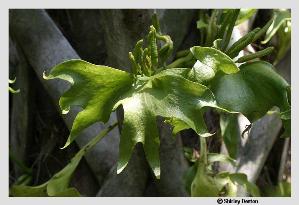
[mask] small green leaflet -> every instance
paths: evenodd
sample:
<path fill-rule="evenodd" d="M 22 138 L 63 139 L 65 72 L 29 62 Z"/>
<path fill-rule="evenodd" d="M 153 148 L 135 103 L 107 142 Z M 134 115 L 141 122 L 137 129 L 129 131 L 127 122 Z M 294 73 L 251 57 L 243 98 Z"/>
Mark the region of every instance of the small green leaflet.
<path fill-rule="evenodd" d="M 194 197 L 217 197 L 220 191 L 217 185 L 217 181 L 215 179 L 208 171 L 204 163 L 199 160 L 197 163 L 197 170 L 191 185 L 191 196 Z"/>
<path fill-rule="evenodd" d="M 291 19 L 291 15 L 289 11 L 287 10 L 279 9 L 274 12 L 274 20 L 272 24 L 269 28 L 266 33 L 265 40 L 260 43 L 265 44 L 270 41 L 270 40 L 276 33 L 279 29 L 286 21 L 290 21 Z"/>
<path fill-rule="evenodd" d="M 275 72 L 272 65 L 266 62 L 258 61 L 252 63 L 247 63 L 240 66 L 240 71 L 234 74 L 218 76 L 211 83 L 211 89 L 215 96 L 218 106 L 225 108 L 225 109 L 239 112 L 246 116 L 250 121 L 254 121 L 265 115 L 273 106 L 279 107 L 281 112 L 291 109 L 288 101 L 287 90 L 289 85 L 282 77 Z"/>
<path fill-rule="evenodd" d="M 241 185 L 246 189 L 249 194 L 255 197 L 260 196 L 260 192 L 257 186 L 253 183 L 249 182 L 246 175 L 242 173 L 236 173 L 222 172 L 215 175 L 201 160 L 198 160 L 194 166 L 189 170 L 189 178 L 186 178 L 187 179 L 186 183 L 190 183 L 191 179 L 190 178 L 193 177 L 193 180 L 191 184 L 191 196 L 200 197 L 215 197 L 223 195 L 222 191 L 225 191 L 225 196 L 233 197 L 237 197 L 237 185 Z M 217 161 L 230 163 L 235 166 L 235 161 L 229 157 L 225 155 L 214 153 L 210 153 L 208 156 L 208 165 L 211 165 L 212 163 Z M 195 169 L 197 169 L 195 174 Z"/>
<path fill-rule="evenodd" d="M 197 60 L 190 72 L 188 78 L 197 82 L 202 83 L 206 82 L 214 78 L 217 72 L 221 71 L 227 74 L 235 73 L 239 71 L 238 67 L 236 65 L 229 56 L 228 56 L 224 53 L 214 48 L 206 47 L 195 46 L 190 49 L 193 55 Z"/>
<path fill-rule="evenodd" d="M 264 44 L 268 43 L 274 36 L 277 36 L 276 43 L 275 42 L 277 51 L 275 60 L 273 64 L 275 65 L 284 57 L 286 53 L 289 49 L 291 45 L 291 14 L 289 10 L 285 9 L 278 9 L 274 10 L 274 20 L 270 27 L 268 29 L 265 36 L 265 40 L 260 43 Z"/>
<path fill-rule="evenodd" d="M 235 25 L 238 25 L 251 18 L 256 14 L 257 10 L 258 9 L 248 9 L 242 8 L 244 9 L 240 9 L 240 14 L 239 12 L 238 18 Z"/>
<path fill-rule="evenodd" d="M 291 20 L 286 20 L 280 27 L 277 32 L 278 41 L 277 46 L 277 54 L 275 60 L 273 64 L 276 65 L 285 55 L 289 50 L 291 46 Z"/>
<path fill-rule="evenodd" d="M 232 173 L 234 174 L 229 174 L 229 178 L 230 180 L 233 184 L 237 184 L 242 186 L 246 188 L 247 192 L 254 197 L 258 197 L 260 196 L 260 192 L 258 187 L 254 184 L 248 181 L 246 174 L 240 173 Z"/>
<path fill-rule="evenodd" d="M 220 177 L 217 178 L 213 177 L 212 173 L 208 168 L 201 160 L 197 160 L 194 165 L 190 167 L 187 171 L 184 176 L 185 185 L 186 189 L 192 197 L 193 196 L 204 196 L 208 197 L 215 196 L 219 196 L 220 191 L 224 188 L 223 187 L 230 181 L 227 179 L 228 174 L 224 177 L 220 178 Z M 215 153 L 208 153 L 207 160 L 208 158 L 208 165 L 210 165 L 215 162 L 222 162 L 229 163 L 234 166 L 236 165 L 236 164 L 235 160 L 226 155 Z"/>
<path fill-rule="evenodd" d="M 237 187 L 238 185 L 244 187 L 249 194 L 254 197 L 259 197 L 260 195 L 260 191 L 258 187 L 255 184 L 248 181 L 246 174 L 240 173 L 233 173 L 223 172 L 216 175 L 215 178 L 219 183 L 219 184 L 223 185 L 227 184 L 226 192 L 228 197 L 237 197 Z"/>

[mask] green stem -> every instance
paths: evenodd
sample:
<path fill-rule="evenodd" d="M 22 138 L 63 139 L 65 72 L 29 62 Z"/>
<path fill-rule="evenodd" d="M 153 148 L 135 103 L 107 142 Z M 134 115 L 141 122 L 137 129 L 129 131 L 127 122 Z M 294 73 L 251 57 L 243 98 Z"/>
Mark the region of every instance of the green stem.
<path fill-rule="evenodd" d="M 274 47 L 269 47 L 265 49 L 252 54 L 246 55 L 242 57 L 241 57 L 235 62 L 240 63 L 246 62 L 252 60 L 256 58 L 260 58 L 264 56 L 268 55 L 274 51 Z"/>
<path fill-rule="evenodd" d="M 204 45 L 204 37 L 206 36 L 205 33 L 205 29 L 200 29 L 200 45 Z M 199 13 L 199 20 L 203 19 L 204 21 L 204 11 L 200 10 Z"/>
<path fill-rule="evenodd" d="M 189 49 L 185 49 L 187 50 L 182 50 L 177 52 L 176 55 L 177 60 L 179 58 L 184 57 L 188 55 L 190 51 Z"/>
<path fill-rule="evenodd" d="M 229 12 L 223 15 L 222 16 L 223 19 L 221 23 L 220 22 L 218 23 L 222 25 L 221 26 L 217 35 L 217 38 L 219 38 L 223 39 L 224 37 L 225 31 L 229 23 L 230 18 L 230 14 Z"/>
<path fill-rule="evenodd" d="M 159 33 L 160 34 L 161 33 L 159 21 L 158 17 L 156 12 L 155 12 L 152 17 L 152 23 L 155 28 L 158 34 Z"/>
<path fill-rule="evenodd" d="M 180 58 L 176 60 L 167 66 L 165 67 L 168 68 L 173 68 L 181 66 L 182 64 L 191 60 L 192 60 L 193 56 L 192 53 L 189 53 L 187 56 Z"/>
<path fill-rule="evenodd" d="M 206 140 L 205 138 L 200 136 L 200 155 L 201 159 L 204 163 L 206 166 L 208 162 L 207 161 L 207 147 Z"/>
<path fill-rule="evenodd" d="M 231 14 L 228 25 L 227 27 L 222 41 L 221 48 L 222 51 L 225 51 L 228 45 L 231 38 L 231 37 L 235 23 L 239 14 L 240 10 L 241 9 L 235 9 L 231 11 Z"/>
<path fill-rule="evenodd" d="M 259 30 L 259 32 L 257 32 L 253 40 L 253 42 L 259 39 L 266 33 L 268 29 L 271 25 L 272 24 L 274 19 L 272 17 L 265 25 L 262 29 Z"/>
<path fill-rule="evenodd" d="M 118 122 L 115 122 L 115 123 L 111 125 L 100 133 L 100 134 L 93 138 L 89 143 L 85 145 L 82 149 L 84 149 L 84 155 L 92 149 L 98 142 L 112 130 L 118 125 Z"/>
<path fill-rule="evenodd" d="M 21 185 L 25 186 L 29 184 L 32 180 L 32 176 L 27 174 L 23 174 L 25 175 L 20 176 L 14 184 L 15 185 Z"/>
<path fill-rule="evenodd" d="M 216 33 L 216 20 L 217 10 L 213 10 L 212 13 L 208 27 L 207 31 L 207 35 L 205 44 L 206 46 L 210 46 L 211 45 L 213 40 Z"/>

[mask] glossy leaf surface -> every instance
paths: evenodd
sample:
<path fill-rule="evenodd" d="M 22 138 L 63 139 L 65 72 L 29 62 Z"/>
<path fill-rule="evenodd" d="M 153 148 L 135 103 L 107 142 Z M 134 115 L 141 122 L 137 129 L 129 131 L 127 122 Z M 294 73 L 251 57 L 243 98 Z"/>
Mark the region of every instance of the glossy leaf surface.
<path fill-rule="evenodd" d="M 124 110 L 124 120 L 120 145 L 120 158 L 118 164 L 118 173 L 125 167 L 128 162 L 135 144 L 139 142 L 143 143 L 145 152 L 147 159 L 155 174 L 159 177 L 160 171 L 159 164 L 159 138 L 156 121 L 156 116 L 161 116 L 167 118 L 177 119 L 197 132 L 200 136 L 210 136 L 204 122 L 202 110 L 205 106 L 216 106 L 213 94 L 211 92 L 208 88 L 200 84 L 188 80 L 178 75 L 178 70 L 167 69 L 152 77 L 147 81 L 136 85 L 130 92 L 126 93 L 123 97 L 115 106 L 115 108 L 121 104 Z"/>
<path fill-rule="evenodd" d="M 217 72 L 221 71 L 227 74 L 235 73 L 239 71 L 238 67 L 236 65 L 229 56 L 228 56 L 222 52 L 214 48 L 209 47 L 205 47 L 195 46 L 190 49 L 193 55 L 197 60 L 197 61 L 194 65 L 189 74 L 189 78 L 196 81 L 200 83 L 208 81 L 214 78 Z"/>
<path fill-rule="evenodd" d="M 62 95 L 59 101 L 60 106 L 64 114 L 68 112 L 71 106 L 81 106 L 83 109 L 76 117 L 73 124 L 70 135 L 65 145 L 66 148 L 76 137 L 83 130 L 96 122 L 107 122 L 110 116 L 113 106 L 117 101 L 120 95 L 131 87 L 133 78 L 126 72 L 105 66 L 99 66 L 80 60 L 71 60 L 62 63 L 54 67 L 51 71 L 49 75 L 44 78 L 49 79 L 59 78 L 67 81 L 72 84 L 71 88 Z"/>
<path fill-rule="evenodd" d="M 68 110 L 71 105 L 80 105 L 83 109 L 77 116 L 75 120 L 66 146 L 75 139 L 76 135 L 80 133 L 86 127 L 98 121 L 105 122 L 109 119 L 110 112 L 122 104 L 124 111 L 124 119 L 119 151 L 118 172 L 124 169 L 128 162 L 135 145 L 139 142 L 143 143 L 144 148 L 147 159 L 156 176 L 159 177 L 160 173 L 159 152 L 159 136 L 156 121 L 156 116 L 178 119 L 196 131 L 200 136 L 210 136 L 203 120 L 203 108 L 207 106 L 214 107 L 216 103 L 212 93 L 206 86 L 188 80 L 180 76 L 186 73 L 187 69 L 168 69 L 150 77 L 137 76 L 137 80 L 133 83 L 131 75 L 122 71 L 104 66 L 98 66 L 79 60 L 71 60 L 63 63 L 53 68 L 50 74 L 47 78 L 60 78 L 68 81 L 72 83 L 71 88 L 63 94 L 60 100 L 60 105 L 63 110 Z"/>
<path fill-rule="evenodd" d="M 266 62 L 258 61 L 256 62 L 243 64 L 240 68 L 240 72 L 229 75 L 223 75 L 213 80 L 211 88 L 212 92 L 215 94 L 216 100 L 219 106 L 229 110 L 237 111 L 243 114 L 251 121 L 253 121 L 261 117 L 274 106 L 280 107 L 281 112 L 291 109 L 289 103 L 288 105 L 287 92 L 288 83 L 279 75 L 275 72 L 271 64 Z"/>
<path fill-rule="evenodd" d="M 223 113 L 223 114 L 220 115 L 220 124 L 221 134 L 223 138 L 224 142 L 229 154 L 229 156 L 235 159 L 236 158 L 238 143 L 239 131 L 237 115 L 232 115 Z"/>

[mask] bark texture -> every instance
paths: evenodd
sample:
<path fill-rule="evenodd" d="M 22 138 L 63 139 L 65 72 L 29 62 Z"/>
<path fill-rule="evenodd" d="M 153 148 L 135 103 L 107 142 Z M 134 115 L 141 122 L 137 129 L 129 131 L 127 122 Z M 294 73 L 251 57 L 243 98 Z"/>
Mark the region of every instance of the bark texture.
<path fill-rule="evenodd" d="M 10 10 L 10 33 L 17 41 L 24 53 L 30 65 L 34 70 L 38 78 L 49 93 L 57 106 L 58 101 L 61 94 L 68 89 L 69 85 L 62 81 L 51 80 L 47 81 L 42 78 L 44 70 L 47 74 L 51 68 L 57 64 L 70 59 L 81 59 L 60 31 L 52 20 L 44 10 Z M 117 129 L 115 129 L 96 145 L 96 147 L 85 157 L 96 176 L 100 184 L 103 182 L 104 178 L 116 161 L 118 153 L 119 134 Z M 111 114 L 110 122 L 104 125 L 98 123 L 88 128 L 76 139 L 76 143 L 81 147 L 85 145 L 91 138 L 95 136 L 105 127 L 111 122 L 116 121 L 116 114 Z M 76 115 L 80 110 L 79 108 L 73 108 L 68 114 L 63 117 L 68 127 L 71 128 L 74 119 Z"/>

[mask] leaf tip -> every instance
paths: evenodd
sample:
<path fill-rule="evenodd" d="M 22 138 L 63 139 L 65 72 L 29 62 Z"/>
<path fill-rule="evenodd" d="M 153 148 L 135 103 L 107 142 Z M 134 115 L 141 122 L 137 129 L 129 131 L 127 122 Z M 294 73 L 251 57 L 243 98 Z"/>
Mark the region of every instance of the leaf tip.
<path fill-rule="evenodd" d="M 153 169 L 153 171 L 155 175 L 156 178 L 159 179 L 160 179 L 160 167 L 156 167 L 158 168 Z"/>
<path fill-rule="evenodd" d="M 70 111 L 70 107 L 63 109 L 62 110 L 62 114 L 66 114 Z"/>
<path fill-rule="evenodd" d="M 64 149 L 69 146 L 71 142 L 70 139 L 68 139 L 64 146 L 59 149 Z"/>
<path fill-rule="evenodd" d="M 21 92 L 20 91 L 20 89 L 14 90 L 13 88 L 9 87 L 9 92 L 13 93 L 13 94 Z"/>
<path fill-rule="evenodd" d="M 209 132 L 200 134 L 200 136 L 205 138 L 208 137 L 212 136 L 217 132 L 211 133 L 207 133 Z"/>
<path fill-rule="evenodd" d="M 16 79 L 16 76 L 15 78 L 11 80 L 9 78 L 9 84 L 11 84 L 15 83 Z"/>
<path fill-rule="evenodd" d="M 127 165 L 127 163 L 123 164 L 118 163 L 117 168 L 117 174 L 120 174 L 124 169 Z"/>
<path fill-rule="evenodd" d="M 50 75 L 48 75 L 47 77 L 46 72 L 45 70 L 43 73 L 43 79 L 47 80 L 51 79 Z"/>

